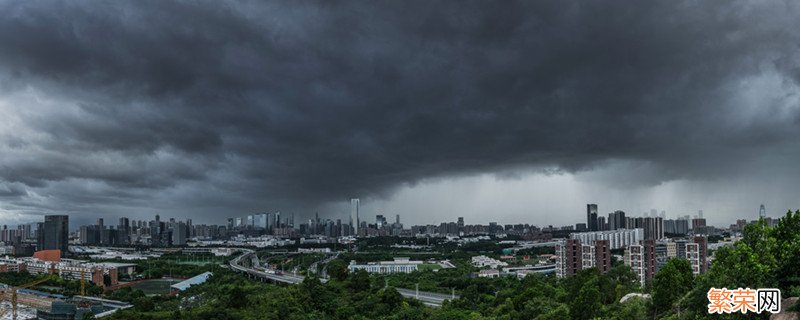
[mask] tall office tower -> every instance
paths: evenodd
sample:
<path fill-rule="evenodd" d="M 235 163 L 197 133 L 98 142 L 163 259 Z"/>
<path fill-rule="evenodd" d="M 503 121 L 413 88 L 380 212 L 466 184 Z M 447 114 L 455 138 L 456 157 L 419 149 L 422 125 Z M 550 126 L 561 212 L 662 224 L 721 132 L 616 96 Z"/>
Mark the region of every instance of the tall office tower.
<path fill-rule="evenodd" d="M 590 232 L 591 231 L 598 231 L 597 214 L 598 210 L 597 209 L 597 205 L 595 204 L 587 204 L 587 226 Z"/>
<path fill-rule="evenodd" d="M 376 215 L 376 225 L 378 229 L 380 229 L 386 225 L 386 220 L 384 216 L 382 215 Z"/>
<path fill-rule="evenodd" d="M 229 230 L 233 229 L 234 225 L 234 218 L 228 218 L 227 221 L 227 226 L 228 230 Z"/>
<path fill-rule="evenodd" d="M 396 224 L 398 224 L 399 226 L 400 222 L 400 215 L 398 214 L 396 214 Z M 463 221 L 462 222 L 463 224 Z"/>
<path fill-rule="evenodd" d="M 160 222 L 160 215 L 158 214 L 155 215 L 155 220 L 157 223 Z"/>
<path fill-rule="evenodd" d="M 119 228 L 120 226 L 122 230 L 123 229 L 127 230 L 130 226 L 130 221 L 129 219 L 125 217 L 121 217 L 120 219 L 119 217 Z"/>
<path fill-rule="evenodd" d="M 179 246 L 186 244 L 187 232 L 187 228 L 186 224 L 182 222 L 177 223 L 173 224 L 172 231 L 172 244 Z"/>
<path fill-rule="evenodd" d="M 616 229 L 624 229 L 628 228 L 626 219 L 625 214 L 625 212 L 620 210 L 616 210 L 614 213 Z"/>
<path fill-rule="evenodd" d="M 605 217 L 601 216 L 599 216 L 598 215 L 597 220 L 598 231 L 603 231 L 608 230 L 608 226 Z"/>
<path fill-rule="evenodd" d="M 268 226 L 268 216 L 266 213 L 256 214 L 256 227 L 267 230 Z"/>
<path fill-rule="evenodd" d="M 616 216 L 614 212 L 608 214 L 608 218 L 607 222 L 608 226 L 608 230 L 615 230 L 620 228 L 617 225 Z"/>
<path fill-rule="evenodd" d="M 268 213 L 267 216 L 267 227 L 268 233 L 271 233 L 272 229 L 275 228 L 275 213 Z"/>
<path fill-rule="evenodd" d="M 119 241 L 116 243 L 121 244 L 128 244 L 129 242 L 129 236 L 131 232 L 131 228 L 129 219 L 125 217 L 121 217 L 119 220 L 119 224 L 117 230 Z"/>
<path fill-rule="evenodd" d="M 458 217 L 458 222 L 457 220 L 458 226 L 459 228 L 463 228 L 465 224 L 464 221 L 464 217 Z"/>
<path fill-rule="evenodd" d="M 358 235 L 358 231 L 360 226 L 359 213 L 359 209 L 360 201 L 358 198 L 354 198 L 352 199 L 351 200 L 351 221 L 356 224 L 353 226 L 355 234 Z"/>
<path fill-rule="evenodd" d="M 766 218 L 766 214 L 765 205 L 763 204 L 761 204 L 759 210 L 759 217 L 762 218 Z"/>
<path fill-rule="evenodd" d="M 282 226 L 282 224 L 280 220 L 281 213 L 279 211 L 275 213 L 275 225 L 272 227 L 277 228 L 281 228 Z"/>
<path fill-rule="evenodd" d="M 66 255 L 68 248 L 69 231 L 68 220 L 69 220 L 67 215 L 46 215 L 43 227 L 43 231 L 40 235 L 44 239 L 41 241 L 43 244 L 42 250 L 47 250 L 56 249 L 61 250 L 62 255 Z"/>

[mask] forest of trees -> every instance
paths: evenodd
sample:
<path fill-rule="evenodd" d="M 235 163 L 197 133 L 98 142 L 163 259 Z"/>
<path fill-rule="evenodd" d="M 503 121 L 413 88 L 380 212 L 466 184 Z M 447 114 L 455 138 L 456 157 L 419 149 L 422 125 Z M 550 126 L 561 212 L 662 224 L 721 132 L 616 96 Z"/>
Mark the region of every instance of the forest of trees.
<path fill-rule="evenodd" d="M 686 260 L 671 259 L 645 288 L 639 287 L 635 276 L 628 267 L 618 263 L 606 274 L 601 274 L 595 269 L 584 270 L 574 277 L 557 279 L 551 275 L 531 275 L 522 280 L 514 278 L 471 278 L 459 271 L 426 272 L 386 277 L 371 275 L 364 272 L 347 273 L 344 261 L 338 260 L 329 266 L 331 281 L 325 284 L 314 278 L 308 278 L 298 286 L 282 286 L 256 282 L 221 268 L 206 284 L 193 287 L 178 297 L 146 297 L 135 290 L 128 289 L 113 294 L 112 298 L 132 301 L 136 307 L 114 314 L 113 319 L 416 319 L 495 319 L 499 320 L 540 319 L 767 319 L 770 314 L 754 314 L 708 315 L 706 293 L 710 287 L 745 288 L 780 288 L 784 297 L 800 295 L 800 231 L 800 212 L 789 213 L 772 229 L 762 221 L 746 226 L 743 239 L 732 246 L 719 249 L 709 273 L 694 277 Z M 427 307 L 416 301 L 403 298 L 392 286 L 406 286 L 413 282 L 434 286 L 448 290 L 456 287 L 461 297 L 438 308 Z M 651 293 L 651 299 L 635 298 L 620 304 L 620 298 L 631 292 Z"/>

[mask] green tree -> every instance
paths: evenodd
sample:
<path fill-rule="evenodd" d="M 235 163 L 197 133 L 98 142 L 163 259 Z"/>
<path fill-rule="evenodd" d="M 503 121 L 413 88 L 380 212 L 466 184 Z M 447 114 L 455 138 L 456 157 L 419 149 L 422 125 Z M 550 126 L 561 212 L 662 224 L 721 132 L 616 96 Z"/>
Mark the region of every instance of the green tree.
<path fill-rule="evenodd" d="M 593 278 L 582 286 L 576 297 L 575 297 L 570 306 L 570 312 L 571 318 L 577 320 L 592 319 L 599 315 L 599 311 L 602 309 L 601 296 L 598 286 L 598 282 L 596 278 Z"/>
<path fill-rule="evenodd" d="M 693 281 L 693 275 L 691 266 L 687 260 L 683 259 L 670 259 L 656 274 L 653 280 L 653 314 L 657 314 L 666 312 L 672 309 L 673 304 L 681 297 L 692 289 Z"/>
<path fill-rule="evenodd" d="M 347 264 L 343 261 L 339 259 L 335 259 L 327 264 L 327 274 L 333 279 L 340 281 L 344 281 L 348 275 L 348 271 Z"/>
<path fill-rule="evenodd" d="M 569 318 L 570 314 L 570 310 L 567 306 L 562 304 L 556 308 L 551 310 L 545 314 L 536 317 L 534 320 L 561 320 Z"/>
<path fill-rule="evenodd" d="M 357 271 L 353 273 L 352 277 L 350 277 L 348 286 L 351 290 L 355 292 L 364 291 L 368 291 L 371 285 L 370 282 L 369 273 L 362 269 Z"/>

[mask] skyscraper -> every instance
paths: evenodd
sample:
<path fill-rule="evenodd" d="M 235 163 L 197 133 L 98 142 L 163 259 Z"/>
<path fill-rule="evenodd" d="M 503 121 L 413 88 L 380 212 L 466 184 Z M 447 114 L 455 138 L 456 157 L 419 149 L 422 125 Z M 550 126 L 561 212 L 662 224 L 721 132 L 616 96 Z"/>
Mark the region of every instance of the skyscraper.
<path fill-rule="evenodd" d="M 172 225 L 172 245 L 180 246 L 186 244 L 187 232 L 187 225 L 183 222 L 178 222 Z"/>
<path fill-rule="evenodd" d="M 45 215 L 44 230 L 40 235 L 43 239 L 40 241 L 43 245 L 42 250 L 49 250 L 56 249 L 61 250 L 62 255 L 66 254 L 68 249 L 69 230 L 68 227 L 68 215 Z"/>
<path fill-rule="evenodd" d="M 765 205 L 763 204 L 761 204 L 759 210 L 759 217 L 762 218 L 766 218 L 766 214 Z"/>
<path fill-rule="evenodd" d="M 609 214 L 608 222 L 609 228 L 607 229 L 612 230 L 623 229 L 627 228 L 626 223 L 625 212 L 620 210 L 616 210 L 615 212 Z"/>
<path fill-rule="evenodd" d="M 587 204 L 587 226 L 590 232 L 591 231 L 598 231 L 597 214 L 598 210 L 596 204 Z"/>
<path fill-rule="evenodd" d="M 359 225 L 360 227 L 359 210 L 360 201 L 358 198 L 355 198 L 351 199 L 351 224 L 353 224 L 354 222 L 353 229 L 356 235 L 358 235 Z"/>
<path fill-rule="evenodd" d="M 380 229 L 387 225 L 387 223 L 386 219 L 384 215 L 376 215 L 376 226 L 379 230 Z"/>

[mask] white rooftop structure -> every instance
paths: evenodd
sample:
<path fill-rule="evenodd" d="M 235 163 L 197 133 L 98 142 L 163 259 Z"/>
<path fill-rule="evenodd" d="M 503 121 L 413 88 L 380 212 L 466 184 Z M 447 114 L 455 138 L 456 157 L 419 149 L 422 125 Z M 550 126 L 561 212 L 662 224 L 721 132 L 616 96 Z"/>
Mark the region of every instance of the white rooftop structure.
<path fill-rule="evenodd" d="M 196 276 L 178 283 L 169 286 L 173 289 L 180 291 L 184 291 L 190 287 L 190 286 L 204 283 L 207 279 L 213 275 L 211 272 L 205 272 Z"/>
<path fill-rule="evenodd" d="M 406 257 L 397 257 L 390 261 L 370 262 L 366 264 L 358 264 L 354 261 L 351 261 L 349 267 L 350 272 L 363 269 L 371 273 L 409 273 L 418 270 L 418 266 L 424 262 L 422 261 L 413 261 Z"/>

